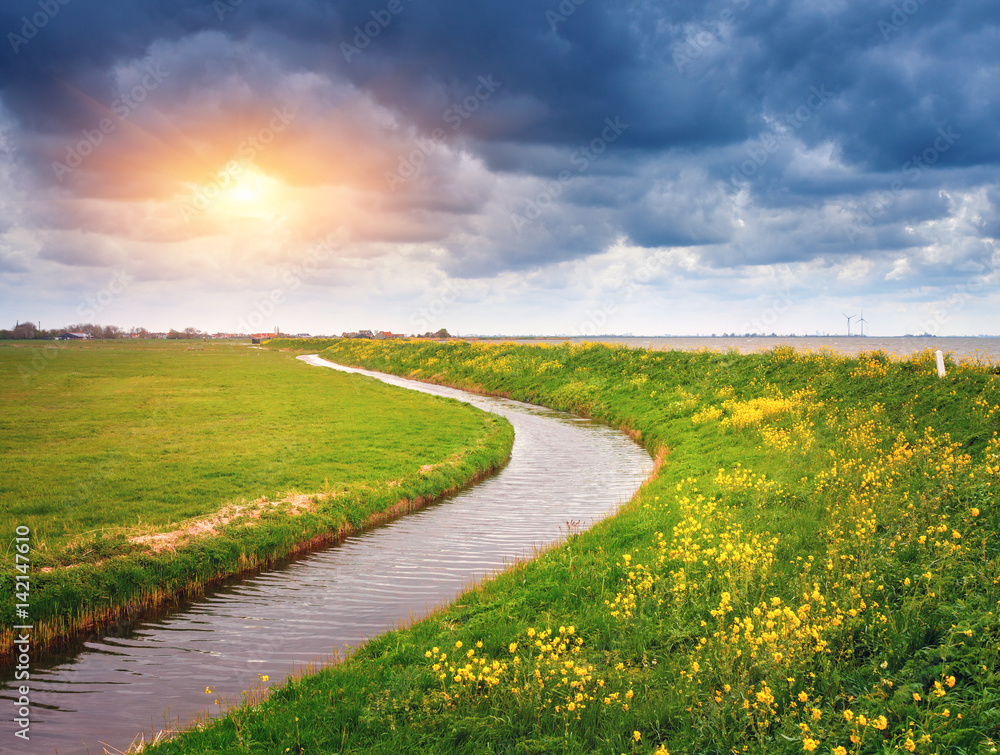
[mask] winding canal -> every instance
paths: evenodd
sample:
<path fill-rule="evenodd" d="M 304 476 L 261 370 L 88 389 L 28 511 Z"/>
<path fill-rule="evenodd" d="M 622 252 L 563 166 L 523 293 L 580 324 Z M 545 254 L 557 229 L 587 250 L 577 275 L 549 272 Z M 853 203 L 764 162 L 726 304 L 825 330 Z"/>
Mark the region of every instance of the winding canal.
<path fill-rule="evenodd" d="M 277 684 L 292 668 L 317 663 L 449 601 L 471 583 L 566 535 L 568 523 L 585 528 L 631 497 L 653 465 L 647 453 L 621 433 L 593 422 L 535 406 L 338 366 L 311 355 L 299 358 L 311 364 L 371 376 L 398 386 L 460 400 L 508 418 L 516 430 L 511 462 L 497 475 L 429 507 L 268 572 L 224 587 L 163 617 L 134 625 L 124 634 L 94 639 L 72 655 L 34 663 L 31 681 L 32 722 L 30 744 L 14 738 L 9 715 L 4 716 L 2 752 L 75 754 L 125 751 L 137 737 L 181 726 L 201 716 L 219 714 L 213 701 L 236 698 L 264 675 Z M 16 696 L 11 676 L 0 679 L 0 698 L 9 713 Z"/>

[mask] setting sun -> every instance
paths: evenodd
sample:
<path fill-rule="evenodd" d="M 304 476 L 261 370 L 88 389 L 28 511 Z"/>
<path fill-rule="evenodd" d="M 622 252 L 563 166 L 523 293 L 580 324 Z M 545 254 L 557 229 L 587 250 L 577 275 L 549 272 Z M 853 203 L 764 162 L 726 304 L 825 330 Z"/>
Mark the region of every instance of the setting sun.
<path fill-rule="evenodd" d="M 273 195 L 278 182 L 274 179 L 262 173 L 253 166 L 241 168 L 234 176 L 232 185 L 221 196 L 222 201 L 239 206 L 245 206 L 253 203 L 265 201 L 269 195 Z"/>
<path fill-rule="evenodd" d="M 277 205 L 281 198 L 282 182 L 264 173 L 252 163 L 237 163 L 229 168 L 229 185 L 223 186 L 219 194 L 219 209 L 227 214 L 243 217 L 255 217 L 271 219 L 277 214 Z"/>
<path fill-rule="evenodd" d="M 208 181 L 188 184 L 187 192 L 180 198 L 181 213 L 187 220 L 203 214 L 218 219 L 229 218 L 273 220 L 283 216 L 282 208 L 286 200 L 284 182 L 265 173 L 252 163 L 234 161 L 216 172 Z"/>

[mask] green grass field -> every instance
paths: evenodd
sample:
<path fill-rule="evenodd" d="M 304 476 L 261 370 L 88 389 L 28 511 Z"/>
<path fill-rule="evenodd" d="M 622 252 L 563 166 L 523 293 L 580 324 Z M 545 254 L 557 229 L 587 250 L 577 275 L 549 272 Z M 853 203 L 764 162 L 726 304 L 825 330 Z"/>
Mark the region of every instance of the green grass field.
<path fill-rule="evenodd" d="M 938 379 L 930 352 L 899 363 L 877 352 L 850 358 L 777 349 L 761 354 L 656 352 L 608 346 L 535 346 L 337 341 L 323 355 L 333 360 L 578 411 L 632 431 L 660 460 L 657 474 L 617 516 L 476 588 L 434 616 L 371 641 L 344 663 L 280 686 L 260 706 L 234 705 L 225 718 L 152 749 L 156 753 L 275 753 L 290 752 L 583 753 L 993 753 L 1000 733 L 1000 512 L 995 501 L 1000 478 L 1000 379 L 991 366 L 949 364 L 949 376 Z"/>
<path fill-rule="evenodd" d="M 274 560 L 307 541 L 357 526 L 403 499 L 432 498 L 504 463 L 513 437 L 507 423 L 459 403 L 389 387 L 376 381 L 308 366 L 289 354 L 226 343 L 141 341 L 56 344 L 0 343 L 0 380 L 4 410 L 0 418 L 0 535 L 9 543 L 17 526 L 30 528 L 32 535 L 32 617 L 49 626 L 40 631 L 47 641 L 78 626 L 153 603 L 213 579 Z M 15 565 L 11 556 L 0 569 L 7 596 Z M 214 533 L 193 538 L 184 532 L 196 525 L 214 526 Z M 5 600 L 0 612 L 6 627 L 11 624 L 13 606 Z M 175 533 L 162 541 L 136 539 L 167 531 Z"/>

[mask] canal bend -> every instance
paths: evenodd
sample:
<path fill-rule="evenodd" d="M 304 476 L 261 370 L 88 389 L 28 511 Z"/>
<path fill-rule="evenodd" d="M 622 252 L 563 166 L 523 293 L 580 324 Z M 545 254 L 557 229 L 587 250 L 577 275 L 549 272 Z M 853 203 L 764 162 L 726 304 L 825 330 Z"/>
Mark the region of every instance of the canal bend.
<path fill-rule="evenodd" d="M 371 376 L 405 388 L 457 399 L 507 418 L 516 429 L 511 461 L 499 474 L 431 506 L 270 571 L 221 588 L 165 616 L 135 625 L 123 636 L 101 636 L 70 656 L 36 663 L 32 675 L 31 743 L 23 743 L 4 730 L 4 752 L 75 754 L 125 750 L 140 735 L 179 727 L 201 716 L 218 714 L 214 700 L 234 699 L 265 675 L 276 684 L 294 667 L 319 662 L 451 600 L 471 583 L 564 536 L 569 521 L 585 528 L 631 497 L 653 466 L 647 453 L 623 434 L 592 421 L 530 405 L 335 365 L 314 356 L 298 357 L 309 364 Z M 0 699 L 16 701 L 15 683 L 10 675 L 0 681 Z"/>

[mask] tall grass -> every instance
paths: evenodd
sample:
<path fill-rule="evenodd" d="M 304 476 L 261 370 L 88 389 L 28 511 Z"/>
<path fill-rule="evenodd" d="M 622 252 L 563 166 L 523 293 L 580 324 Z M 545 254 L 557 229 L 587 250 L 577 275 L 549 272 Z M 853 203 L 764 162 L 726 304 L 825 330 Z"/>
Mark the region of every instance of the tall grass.
<path fill-rule="evenodd" d="M 37 647 L 192 592 L 226 576 L 266 566 L 275 560 L 339 537 L 460 487 L 505 463 L 513 439 L 509 423 L 459 403 L 392 388 L 376 381 L 313 368 L 286 354 L 224 343 L 76 343 L 54 349 L 42 345 L 0 344 L 0 381 L 5 409 L 0 419 L 0 537 L 11 543 L 16 526 L 30 527 L 32 535 L 31 613 Z M 0 655 L 11 647 L 14 600 L 0 603 Z M 14 558 L 0 564 L 2 595 L 13 595 Z"/>
<path fill-rule="evenodd" d="M 345 663 L 280 687 L 260 706 L 236 706 L 224 720 L 163 745 L 156 752 L 440 752 L 775 753 L 994 752 L 1000 725 L 1000 515 L 995 500 L 1000 477 L 1000 380 L 991 366 L 950 364 L 947 378 L 938 379 L 930 352 L 899 362 L 875 352 L 852 358 L 779 349 L 756 355 L 662 352 L 597 345 L 542 347 L 500 345 L 337 342 L 322 354 L 331 360 L 574 410 L 628 429 L 663 459 L 657 474 L 617 516 L 476 588 L 433 617 L 370 642 Z"/>

